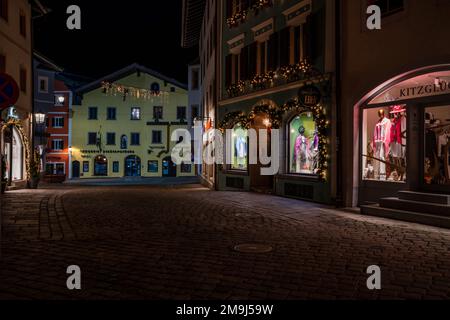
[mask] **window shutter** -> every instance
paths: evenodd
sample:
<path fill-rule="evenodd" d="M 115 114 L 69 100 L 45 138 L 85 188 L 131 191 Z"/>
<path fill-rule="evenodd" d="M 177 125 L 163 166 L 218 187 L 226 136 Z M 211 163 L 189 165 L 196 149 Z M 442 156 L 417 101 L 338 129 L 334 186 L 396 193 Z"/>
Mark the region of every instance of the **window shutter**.
<path fill-rule="evenodd" d="M 225 67 L 225 86 L 227 87 L 231 85 L 232 83 L 232 55 L 230 54 L 226 56 Z"/>
<path fill-rule="evenodd" d="M 279 34 L 275 33 L 270 36 L 270 38 L 268 44 L 268 71 L 274 71 L 279 67 L 278 50 L 278 40 Z"/>
<path fill-rule="evenodd" d="M 280 31 L 279 38 L 279 64 L 281 68 L 290 64 L 290 27 L 286 27 Z"/>
<path fill-rule="evenodd" d="M 227 18 L 230 18 L 232 16 L 233 12 L 233 0 L 228 0 L 224 1 L 226 2 L 226 14 Z"/>
<path fill-rule="evenodd" d="M 307 18 L 306 22 L 304 25 L 304 48 L 305 58 L 311 61 L 312 63 L 313 59 L 313 54 L 312 31 L 312 27 L 313 21 L 312 14 L 309 14 Z"/>
<path fill-rule="evenodd" d="M 257 73 L 257 50 L 258 42 L 254 42 L 249 46 L 248 57 L 248 75 L 249 79 L 251 79 L 255 77 Z"/>
<path fill-rule="evenodd" d="M 248 66 L 249 50 L 249 46 L 245 46 L 241 51 L 240 58 L 240 79 L 245 81 L 249 79 L 248 74 Z"/>

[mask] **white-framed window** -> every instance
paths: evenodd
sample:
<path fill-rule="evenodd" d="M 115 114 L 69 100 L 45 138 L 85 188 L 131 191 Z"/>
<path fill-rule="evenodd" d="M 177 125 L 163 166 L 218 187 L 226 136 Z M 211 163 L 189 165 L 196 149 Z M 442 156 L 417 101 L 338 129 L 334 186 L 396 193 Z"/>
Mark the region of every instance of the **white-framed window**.
<path fill-rule="evenodd" d="M 52 118 L 52 127 L 55 128 L 64 128 L 64 117 L 56 117 Z"/>
<path fill-rule="evenodd" d="M 38 78 L 39 92 L 40 93 L 48 93 L 48 84 L 49 80 L 48 77 L 42 77 L 42 76 Z"/>
<path fill-rule="evenodd" d="M 141 108 L 139 107 L 133 107 L 131 110 L 131 120 L 140 120 L 141 118 Z"/>
<path fill-rule="evenodd" d="M 52 142 L 52 150 L 59 151 L 65 150 L 64 149 L 64 140 L 62 139 L 54 139 Z"/>
<path fill-rule="evenodd" d="M 65 163 L 47 163 L 46 166 L 46 174 L 49 175 L 64 175 L 65 173 Z"/>

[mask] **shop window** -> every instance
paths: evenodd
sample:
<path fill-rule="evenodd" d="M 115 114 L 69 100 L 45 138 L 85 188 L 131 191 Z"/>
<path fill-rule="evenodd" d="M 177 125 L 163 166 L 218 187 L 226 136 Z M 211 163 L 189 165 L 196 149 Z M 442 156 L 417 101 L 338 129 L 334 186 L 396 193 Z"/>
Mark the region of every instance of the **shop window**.
<path fill-rule="evenodd" d="M 46 174 L 49 175 L 64 175 L 65 173 L 65 167 L 64 163 L 47 163 L 46 166 Z"/>
<path fill-rule="evenodd" d="M 389 107 L 365 109 L 363 112 L 363 121 L 362 128 L 363 132 L 362 149 L 362 172 L 364 180 L 368 180 L 398 182 L 406 182 L 406 158 L 407 136 L 406 105 L 397 105 Z"/>
<path fill-rule="evenodd" d="M 191 173 L 192 169 L 192 165 L 191 164 L 187 164 L 183 163 L 181 165 L 181 173 Z"/>
<path fill-rule="evenodd" d="M 442 185 L 450 185 L 450 106 L 438 106 L 438 107 L 425 108 L 425 155 L 424 174 L 425 184 Z"/>
<path fill-rule="evenodd" d="M 157 173 L 159 172 L 158 165 L 158 161 L 156 160 L 151 160 L 149 161 L 148 162 L 148 172 L 151 173 Z"/>
<path fill-rule="evenodd" d="M 243 171 L 248 169 L 248 131 L 239 124 L 233 128 L 232 139 L 232 146 L 231 150 L 232 154 L 232 159 L 231 170 L 241 170 Z"/>
<path fill-rule="evenodd" d="M 319 138 L 315 120 L 312 112 L 304 112 L 294 117 L 289 124 L 288 128 L 289 132 L 289 172 L 292 174 L 308 174 L 312 175 L 317 173 L 319 162 Z"/>

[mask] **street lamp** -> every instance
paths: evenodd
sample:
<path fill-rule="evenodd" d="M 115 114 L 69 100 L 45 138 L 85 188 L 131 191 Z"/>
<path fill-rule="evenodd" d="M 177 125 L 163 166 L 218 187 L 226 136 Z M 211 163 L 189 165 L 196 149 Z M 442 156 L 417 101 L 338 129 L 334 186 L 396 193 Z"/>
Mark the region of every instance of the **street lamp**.
<path fill-rule="evenodd" d="M 46 115 L 45 114 L 41 112 L 37 112 L 36 114 L 35 112 L 35 118 L 36 124 L 41 125 L 43 125 L 45 123 L 45 119 Z"/>

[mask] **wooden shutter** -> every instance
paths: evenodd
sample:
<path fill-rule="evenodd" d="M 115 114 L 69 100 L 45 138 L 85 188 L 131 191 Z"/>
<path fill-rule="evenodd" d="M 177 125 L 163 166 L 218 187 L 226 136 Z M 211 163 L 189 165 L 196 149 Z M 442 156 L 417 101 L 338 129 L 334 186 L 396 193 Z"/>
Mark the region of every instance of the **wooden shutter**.
<path fill-rule="evenodd" d="M 286 66 L 290 64 L 290 45 L 291 47 L 290 40 L 290 27 L 286 27 L 280 31 L 279 38 L 279 63 L 280 67 Z"/>
<path fill-rule="evenodd" d="M 279 67 L 279 63 L 278 50 L 279 44 L 278 46 L 279 34 L 275 33 L 270 36 L 268 43 L 268 55 L 267 59 L 268 63 L 268 71 L 274 71 Z"/>
<path fill-rule="evenodd" d="M 226 14 L 227 18 L 230 18 L 232 16 L 233 12 L 233 0 L 225 0 L 226 2 Z"/>
<path fill-rule="evenodd" d="M 241 51 L 240 58 L 240 79 L 246 81 L 244 80 L 249 80 L 248 73 L 249 65 L 248 67 L 249 50 L 249 46 L 245 46 Z"/>
<path fill-rule="evenodd" d="M 248 75 L 249 79 L 251 79 L 256 76 L 257 72 L 257 50 L 258 42 L 254 42 L 249 46 L 248 57 Z"/>
<path fill-rule="evenodd" d="M 230 54 L 226 56 L 225 67 L 225 86 L 227 87 L 231 85 L 232 83 L 232 55 Z"/>
<path fill-rule="evenodd" d="M 5 73 L 6 71 L 6 56 L 0 54 L 0 73 Z"/>

